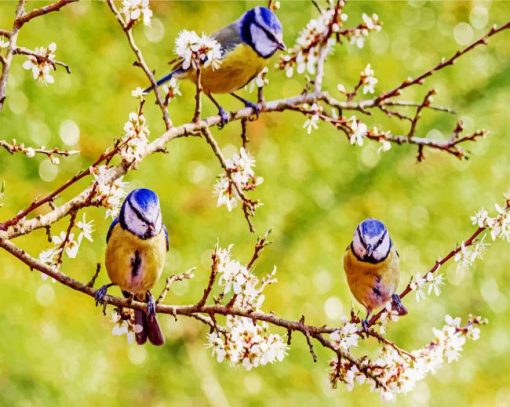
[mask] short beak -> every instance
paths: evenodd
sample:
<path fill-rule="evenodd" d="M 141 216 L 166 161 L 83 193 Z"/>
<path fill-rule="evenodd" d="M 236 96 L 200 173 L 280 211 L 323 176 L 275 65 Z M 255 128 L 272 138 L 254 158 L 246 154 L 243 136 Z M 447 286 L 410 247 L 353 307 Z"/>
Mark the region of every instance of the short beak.
<path fill-rule="evenodd" d="M 278 44 L 277 48 L 282 51 L 286 51 L 287 48 L 284 42 L 282 41 L 284 40 L 280 40 L 278 43 Z"/>
<path fill-rule="evenodd" d="M 373 247 L 371 245 L 367 245 L 367 257 L 371 258 L 373 254 Z"/>

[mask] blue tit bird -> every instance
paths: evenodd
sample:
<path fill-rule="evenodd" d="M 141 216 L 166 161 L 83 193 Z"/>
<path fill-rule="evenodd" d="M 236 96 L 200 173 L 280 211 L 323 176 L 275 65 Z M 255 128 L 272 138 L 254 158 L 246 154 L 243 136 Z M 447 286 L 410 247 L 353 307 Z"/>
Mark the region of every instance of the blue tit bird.
<path fill-rule="evenodd" d="M 137 343 L 142 345 L 148 339 L 153 345 L 162 345 L 165 341 L 156 317 L 155 306 L 155 301 L 150 291 L 159 279 L 164 267 L 166 255 L 169 249 L 169 241 L 167 228 L 163 225 L 159 199 L 156 193 L 148 189 L 136 189 L 129 193 L 123 203 L 118 217 L 111 223 L 107 236 L 107 244 L 105 258 L 105 264 L 111 283 L 100 288 L 96 294 L 96 304 L 102 303 L 109 287 L 117 285 L 122 291 L 124 296 L 147 302 L 147 312 L 140 310 L 135 310 L 135 331 Z"/>
<path fill-rule="evenodd" d="M 270 57 L 278 50 L 286 50 L 282 37 L 282 26 L 276 15 L 269 9 L 265 7 L 256 7 L 247 11 L 237 20 L 212 35 L 215 40 L 221 45 L 222 53 L 221 65 L 215 70 L 212 66 L 204 67 L 201 71 L 201 84 L 204 92 L 218 108 L 223 126 L 229 119 L 229 115 L 211 95 L 228 93 L 244 103 L 246 107 L 252 107 L 258 116 L 260 111 L 257 105 L 233 93 L 243 87 L 258 75 L 268 63 Z M 197 72 L 191 67 L 184 69 L 181 60 L 176 63 L 171 73 L 157 81 L 157 87 L 173 78 L 197 80 Z M 153 88 L 152 85 L 143 92 L 149 93 Z"/>
<path fill-rule="evenodd" d="M 368 330 L 368 319 L 371 312 L 383 306 L 391 299 L 394 307 L 400 315 L 405 315 L 407 311 L 396 292 L 400 280 L 399 255 L 390 238 L 388 230 L 382 222 L 376 219 L 366 219 L 357 226 L 351 243 L 347 248 L 343 259 L 345 272 L 350 289 L 356 300 L 364 306 L 368 314 L 362 324 L 364 329 Z"/>

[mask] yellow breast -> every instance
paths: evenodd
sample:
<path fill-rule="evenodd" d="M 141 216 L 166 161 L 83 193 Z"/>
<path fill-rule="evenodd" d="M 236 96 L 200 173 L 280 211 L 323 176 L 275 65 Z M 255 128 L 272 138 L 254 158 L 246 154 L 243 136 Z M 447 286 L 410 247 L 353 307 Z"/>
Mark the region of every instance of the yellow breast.
<path fill-rule="evenodd" d="M 356 257 L 349 246 L 344 256 L 344 268 L 350 289 L 357 301 L 364 305 L 368 312 L 379 308 L 388 302 L 396 291 L 398 287 L 399 279 L 399 259 L 395 248 L 392 248 L 387 258 L 382 262 L 375 264 L 360 261 Z"/>
<path fill-rule="evenodd" d="M 226 54 L 222 60 L 220 67 L 214 71 L 211 66 L 205 67 L 201 73 L 201 81 L 203 88 L 206 93 L 231 93 L 243 87 L 262 71 L 269 61 L 261 57 L 249 46 L 245 44 L 240 44 Z M 184 73 L 183 77 L 196 81 L 196 71 Z"/>
<path fill-rule="evenodd" d="M 164 267 L 166 255 L 166 241 L 164 231 L 152 238 L 144 240 L 123 229 L 120 224 L 116 224 L 112 231 L 107 245 L 105 259 L 106 268 L 111 281 L 123 290 L 136 294 L 144 294 L 154 286 L 159 279 Z M 137 261 L 137 257 L 139 262 L 138 267 L 133 267 Z"/>

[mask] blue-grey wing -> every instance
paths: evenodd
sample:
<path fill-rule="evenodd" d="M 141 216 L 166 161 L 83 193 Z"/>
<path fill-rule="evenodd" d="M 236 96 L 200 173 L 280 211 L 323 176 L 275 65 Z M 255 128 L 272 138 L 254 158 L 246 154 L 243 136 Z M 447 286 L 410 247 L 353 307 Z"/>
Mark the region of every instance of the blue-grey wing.
<path fill-rule="evenodd" d="M 169 250 L 170 244 L 168 231 L 166 227 L 167 226 L 163 226 L 164 232 L 165 233 L 166 245 L 167 253 Z"/>
<path fill-rule="evenodd" d="M 239 26 L 239 22 L 235 22 L 212 34 L 211 37 L 220 43 L 222 50 L 223 55 L 230 50 L 234 48 L 241 43 L 242 43 L 242 39 L 240 33 Z"/>
<path fill-rule="evenodd" d="M 115 219 L 114 219 L 110 226 L 108 231 L 107 233 L 106 242 L 108 243 L 110 237 L 113 229 L 115 226 L 119 221 L 119 219 L 117 218 Z"/>

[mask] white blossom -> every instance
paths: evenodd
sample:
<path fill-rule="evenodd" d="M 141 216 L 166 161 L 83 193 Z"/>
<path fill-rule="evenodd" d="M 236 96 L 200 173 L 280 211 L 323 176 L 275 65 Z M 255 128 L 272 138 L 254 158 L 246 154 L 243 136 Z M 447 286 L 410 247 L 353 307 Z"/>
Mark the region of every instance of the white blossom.
<path fill-rule="evenodd" d="M 112 329 L 112 336 L 119 336 L 126 335 L 127 340 L 129 344 L 133 343 L 135 339 L 135 332 L 139 332 L 143 327 L 135 326 L 130 319 L 125 319 L 119 314 L 117 310 L 112 311 L 112 321 L 114 325 Z"/>
<path fill-rule="evenodd" d="M 234 184 L 234 181 L 243 191 L 252 190 L 263 182 L 263 178 L 255 176 L 254 168 L 255 166 L 255 158 L 242 147 L 239 152 L 234 154 L 232 158 L 226 160 L 227 167 L 230 173 L 230 177 L 224 174 L 220 175 L 214 187 L 214 193 L 217 197 L 217 206 L 225 205 L 229 211 L 236 207 L 238 202 L 241 198 Z"/>
<path fill-rule="evenodd" d="M 373 94 L 375 90 L 374 89 L 375 85 L 378 83 L 378 79 L 374 77 L 374 72 L 369 63 L 364 70 L 365 71 L 362 71 L 360 75 L 360 79 L 363 85 L 363 94 L 367 94 L 368 93 Z"/>
<path fill-rule="evenodd" d="M 55 68 L 51 61 L 55 59 L 55 52 L 57 47 L 55 43 L 50 43 L 47 48 L 41 47 L 35 48 L 35 53 L 38 57 L 31 55 L 27 56 L 27 60 L 23 64 L 23 68 L 27 70 L 31 70 L 34 79 L 38 80 L 43 83 L 48 84 L 54 84 L 54 79 L 51 73 Z"/>
<path fill-rule="evenodd" d="M 206 346 L 212 349 L 212 353 L 220 363 L 226 360 L 232 365 L 240 365 L 247 370 L 270 363 L 279 362 L 283 360 L 288 351 L 288 346 L 280 335 L 272 334 L 268 331 L 268 326 L 266 322 L 256 323 L 249 318 L 228 316 L 227 319 L 224 333 L 213 332 L 208 335 L 208 342 Z"/>
<path fill-rule="evenodd" d="M 60 246 L 64 245 L 65 252 L 69 258 L 76 258 L 79 249 L 80 243 L 79 241 L 74 239 L 74 234 L 70 232 L 68 236 L 67 236 L 66 232 L 62 231 L 59 235 L 52 237 L 52 241 L 56 246 Z M 66 242 L 66 235 L 68 240 Z"/>
<path fill-rule="evenodd" d="M 212 69 L 218 69 L 221 63 L 222 51 L 220 43 L 214 39 L 204 34 L 200 37 L 195 31 L 182 30 L 176 40 L 175 53 L 183 59 L 182 69 L 187 69 L 196 62 L 205 67 L 211 66 Z"/>
<path fill-rule="evenodd" d="M 344 322 L 344 325 L 340 329 L 333 332 L 330 337 L 336 349 L 339 349 L 343 351 L 348 351 L 352 347 L 356 347 L 358 344 L 359 335 L 357 333 L 357 325 L 353 323 L 348 322 Z"/>
<path fill-rule="evenodd" d="M 123 0 L 122 5 L 121 13 L 125 15 L 126 20 L 135 22 L 141 18 L 143 18 L 144 25 L 149 26 L 153 15 L 152 11 L 149 6 L 149 0 Z"/>
<path fill-rule="evenodd" d="M 91 242 L 93 241 L 92 232 L 94 231 L 93 226 L 93 220 L 87 221 L 86 218 L 86 214 L 83 214 L 82 220 L 78 221 L 76 224 L 77 228 L 81 231 L 78 237 L 78 241 L 81 242 L 82 238 L 84 237 Z"/>
<path fill-rule="evenodd" d="M 483 208 L 482 207 L 475 215 L 471 217 L 472 223 L 480 227 L 484 227 L 488 226 L 490 221 L 492 221 L 492 219 L 488 217 L 488 212 Z"/>
<path fill-rule="evenodd" d="M 319 129 L 318 128 L 319 118 L 319 114 L 313 114 L 313 115 L 308 117 L 308 118 L 304 123 L 303 128 L 305 128 L 307 132 L 307 134 L 311 134 L 313 130 Z"/>
<path fill-rule="evenodd" d="M 144 95 L 144 90 L 140 87 L 138 87 L 133 90 L 132 89 L 131 95 L 136 98 L 142 99 Z"/>
<path fill-rule="evenodd" d="M 351 131 L 350 136 L 349 134 L 350 142 L 352 145 L 356 144 L 362 147 L 364 143 L 364 139 L 368 132 L 368 127 L 362 122 L 358 121 L 356 117 L 352 116 L 347 122 L 347 125 Z"/>
<path fill-rule="evenodd" d="M 179 84 L 176 78 L 172 77 L 166 84 L 162 85 L 162 90 L 167 99 L 170 100 L 174 99 L 176 96 L 180 96 L 181 94 L 179 86 Z"/>
<path fill-rule="evenodd" d="M 127 187 L 127 183 L 122 181 L 122 177 L 113 180 L 112 168 L 102 165 L 103 166 L 92 167 L 91 172 L 95 179 L 96 184 L 95 191 L 96 196 L 100 200 L 102 205 L 106 208 L 106 217 L 110 217 L 115 218 L 119 211 L 126 193 L 125 188 Z"/>
<path fill-rule="evenodd" d="M 7 48 L 10 44 L 9 40 L 4 40 L 0 39 L 0 48 Z"/>
<path fill-rule="evenodd" d="M 124 160 L 132 164 L 135 164 L 143 158 L 147 147 L 150 131 L 146 123 L 145 116 L 139 112 L 130 112 L 128 121 L 124 124 L 124 132 L 125 132 L 123 140 L 126 144 L 120 149 L 121 156 Z"/>
<path fill-rule="evenodd" d="M 389 151 L 390 150 L 392 146 L 390 142 L 385 139 L 381 139 L 380 141 L 380 145 L 377 150 L 378 153 L 385 152 Z"/>
<path fill-rule="evenodd" d="M 219 284 L 223 289 L 223 294 L 226 295 L 230 294 L 235 295 L 235 300 L 234 305 L 243 309 L 260 310 L 263 304 L 265 298 L 263 291 L 267 285 L 276 282 L 275 276 L 276 272 L 276 268 L 261 281 L 247 267 L 231 257 L 231 253 L 232 245 L 225 249 L 217 247 L 214 253 L 217 262 L 216 266 L 219 277 Z"/>
<path fill-rule="evenodd" d="M 344 358 L 331 360 L 330 380 L 333 386 L 342 381 L 350 392 L 356 383 L 368 383 L 372 391 L 378 392 L 381 398 L 386 401 L 394 400 L 398 394 L 407 393 L 413 390 L 418 382 L 426 378 L 427 374 L 433 374 L 445 361 L 449 363 L 458 359 L 465 343 L 467 338 L 478 339 L 480 331 L 477 325 L 484 323 L 480 317 L 470 318 L 466 326 L 462 328 L 460 318 L 453 318 L 447 315 L 445 319 L 446 324 L 440 329 L 432 329 L 435 337 L 433 341 L 421 348 L 410 352 L 412 357 L 390 346 L 385 346 L 377 357 L 373 361 L 367 358 L 353 359 Z"/>
<path fill-rule="evenodd" d="M 477 259 L 482 259 L 487 249 L 488 245 L 485 241 L 486 235 L 484 235 L 480 240 L 470 246 L 466 247 L 465 242 L 462 242 L 460 249 L 454 256 L 454 260 L 457 264 L 457 270 L 468 270 L 473 264 Z"/>
<path fill-rule="evenodd" d="M 259 89 L 269 84 L 269 81 L 266 76 L 269 71 L 267 67 L 264 67 L 260 73 L 253 78 L 245 87 L 245 89 L 247 89 L 249 93 L 252 93 L 256 88 Z"/>

